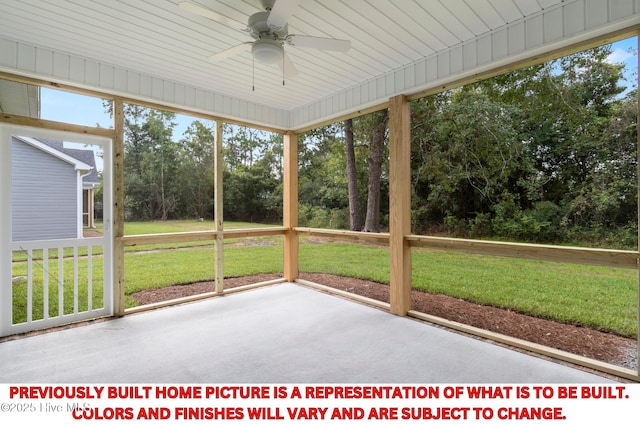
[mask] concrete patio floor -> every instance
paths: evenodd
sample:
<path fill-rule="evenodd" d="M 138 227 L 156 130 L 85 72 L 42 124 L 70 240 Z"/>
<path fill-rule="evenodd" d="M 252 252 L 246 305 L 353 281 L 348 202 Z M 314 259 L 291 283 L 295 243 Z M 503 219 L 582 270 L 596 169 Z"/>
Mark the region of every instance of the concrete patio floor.
<path fill-rule="evenodd" d="M 8 341 L 0 343 L 0 383 L 597 383 L 610 382 L 607 378 L 430 325 L 413 319 L 395 316 L 378 309 L 291 283 L 284 283 L 206 300 L 130 315 L 124 317 Z"/>

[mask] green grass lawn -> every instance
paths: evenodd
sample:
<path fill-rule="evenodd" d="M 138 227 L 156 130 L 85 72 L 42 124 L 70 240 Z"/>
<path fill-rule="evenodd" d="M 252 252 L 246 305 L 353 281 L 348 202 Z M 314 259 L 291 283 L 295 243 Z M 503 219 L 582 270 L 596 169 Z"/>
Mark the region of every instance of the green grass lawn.
<path fill-rule="evenodd" d="M 637 270 L 632 270 L 434 251 L 413 248 L 412 253 L 412 279 L 414 288 L 564 322 L 583 325 L 632 337 L 637 334 L 638 303 Z M 214 251 L 212 246 L 195 246 L 191 245 L 168 251 L 163 245 L 145 248 L 129 248 L 125 255 L 125 292 L 127 296 L 139 290 L 213 279 L 214 275 Z M 300 247 L 300 272 L 319 272 L 389 283 L 389 253 L 386 247 L 337 242 L 311 243 L 302 237 Z M 235 239 L 225 242 L 225 277 L 241 276 L 262 273 L 281 273 L 283 261 L 282 236 L 251 239 Z M 143 234 L 180 231 L 193 231 L 199 227 L 210 229 L 211 225 L 190 221 L 181 222 L 141 224 L 135 223 L 130 234 Z M 42 309 L 42 276 L 34 276 L 34 313 Z M 18 281 L 14 285 L 14 305 L 22 308 L 26 302 L 26 284 Z M 93 265 L 95 286 L 101 282 L 102 261 L 100 257 L 95 257 Z M 26 275 L 26 262 L 14 258 L 13 277 Z M 58 311 L 53 299 L 57 289 L 50 279 L 50 311 L 52 315 Z M 101 304 L 101 287 L 93 291 L 94 305 Z M 256 227 L 256 224 L 234 223 L 235 227 Z M 24 318 L 24 311 L 17 310 L 14 321 Z M 51 259 L 50 271 L 56 270 L 57 260 Z M 65 271 L 73 270 L 69 258 L 65 263 Z M 127 297 L 127 306 L 134 306 L 136 301 Z M 82 290 L 81 301 L 87 301 L 86 290 Z M 87 283 L 84 276 L 79 283 Z M 69 309 L 65 298 L 65 311 Z"/>
<path fill-rule="evenodd" d="M 509 309 L 538 317 L 610 331 L 626 336 L 635 336 L 637 328 L 638 298 L 637 271 L 633 270 L 488 256 L 441 252 L 414 251 L 412 281 L 415 288 L 439 294 L 444 294 L 479 303 Z"/>

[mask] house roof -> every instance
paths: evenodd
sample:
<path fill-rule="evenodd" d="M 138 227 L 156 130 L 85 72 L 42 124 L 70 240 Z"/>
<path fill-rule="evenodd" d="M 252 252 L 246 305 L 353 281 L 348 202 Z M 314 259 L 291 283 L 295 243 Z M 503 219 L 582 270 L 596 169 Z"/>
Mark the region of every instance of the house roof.
<path fill-rule="evenodd" d="M 83 176 L 83 184 L 99 184 L 99 177 L 96 168 L 95 155 L 92 149 L 82 149 L 66 148 L 63 141 L 53 140 L 41 138 L 35 138 L 20 136 L 14 136 L 14 138 L 30 145 L 56 157 L 74 166 L 74 168 L 88 174 Z"/>
<path fill-rule="evenodd" d="M 39 141 L 54 149 L 71 157 L 87 165 L 91 168 L 89 174 L 83 177 L 83 183 L 88 184 L 99 184 L 99 178 L 96 167 L 95 153 L 92 149 L 66 148 L 63 141 L 46 139 L 44 138 L 35 138 Z"/>
<path fill-rule="evenodd" d="M 84 149 L 64 148 L 64 152 L 86 164 L 90 166 L 91 170 L 89 174 L 83 177 L 83 183 L 88 184 L 99 184 L 99 178 L 98 173 L 96 167 L 95 154 L 93 150 L 89 149 Z"/>
<path fill-rule="evenodd" d="M 295 130 L 377 106 L 398 94 L 413 96 L 439 90 L 462 80 L 538 60 L 592 40 L 635 35 L 640 21 L 640 0 L 276 0 L 296 6 L 288 22 L 289 33 L 350 40 L 351 48 L 348 52 L 335 52 L 285 45 L 285 50 L 297 69 L 297 76 L 284 79 L 278 67 L 254 62 L 250 53 L 244 51 L 220 61 L 210 61 L 209 56 L 252 40 L 246 31 L 238 29 L 246 25 L 249 16 L 263 10 L 260 0 L 194 0 L 190 2 L 211 12 L 208 18 L 179 6 L 180 0 L 134 0 L 105 2 L 100 0 L 20 0 L 0 0 L 0 71 L 165 105 L 214 115 L 220 118 L 284 130 Z"/>

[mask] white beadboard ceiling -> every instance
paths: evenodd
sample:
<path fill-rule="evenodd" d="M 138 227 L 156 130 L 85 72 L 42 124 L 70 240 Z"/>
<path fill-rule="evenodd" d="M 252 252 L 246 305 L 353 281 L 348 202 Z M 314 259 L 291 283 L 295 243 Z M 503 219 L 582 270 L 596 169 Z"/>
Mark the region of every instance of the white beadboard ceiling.
<path fill-rule="evenodd" d="M 298 76 L 284 80 L 279 68 L 254 62 L 247 51 L 214 64 L 208 56 L 252 39 L 247 33 L 179 8 L 177 0 L 0 0 L 0 70 L 210 113 L 225 118 L 285 129 L 301 127 L 377 104 L 398 93 L 412 94 L 500 64 L 506 64 L 578 41 L 637 25 L 640 21 L 640 0 L 302 0 L 289 20 L 289 33 L 351 40 L 351 49 L 345 53 L 324 51 L 285 45 L 285 49 L 298 70 Z M 231 20 L 246 24 L 250 15 L 262 10 L 260 0 L 193 0 L 197 4 Z"/>

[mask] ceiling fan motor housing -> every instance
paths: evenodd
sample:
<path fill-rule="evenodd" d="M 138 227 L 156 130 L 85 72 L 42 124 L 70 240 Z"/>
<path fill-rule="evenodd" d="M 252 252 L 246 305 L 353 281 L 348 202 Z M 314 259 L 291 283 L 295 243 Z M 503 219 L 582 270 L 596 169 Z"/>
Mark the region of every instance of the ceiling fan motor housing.
<path fill-rule="evenodd" d="M 256 40 L 264 38 L 280 39 L 281 40 L 286 38 L 288 34 L 288 25 L 286 25 L 282 28 L 274 28 L 268 24 L 269 12 L 257 12 L 249 17 L 248 26 L 248 32 Z"/>
<path fill-rule="evenodd" d="M 288 36 L 288 28 L 274 29 L 268 23 L 269 11 L 256 13 L 250 16 L 248 23 L 248 31 L 252 37 L 256 40 L 252 45 L 251 51 L 255 59 L 260 62 L 270 64 L 277 63 L 283 59 L 283 40 Z"/>

